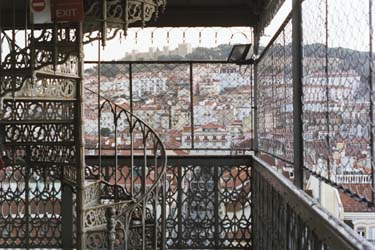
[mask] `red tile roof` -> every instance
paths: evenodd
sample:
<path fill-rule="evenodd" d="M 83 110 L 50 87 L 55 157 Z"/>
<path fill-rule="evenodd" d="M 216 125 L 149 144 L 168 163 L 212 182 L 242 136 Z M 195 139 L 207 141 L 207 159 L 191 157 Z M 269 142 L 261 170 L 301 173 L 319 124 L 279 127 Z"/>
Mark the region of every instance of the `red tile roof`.
<path fill-rule="evenodd" d="M 202 128 L 211 128 L 209 129 L 214 128 L 223 128 L 221 129 L 225 128 L 225 127 L 218 124 L 210 123 L 203 125 Z"/>
<path fill-rule="evenodd" d="M 339 193 L 342 204 L 343 204 L 344 212 L 373 212 L 373 210 L 368 207 L 367 204 L 358 201 L 348 195 L 344 193 L 341 192 Z M 371 191 L 371 186 L 368 184 L 351 184 L 349 185 L 344 185 L 344 187 L 350 189 L 354 192 L 362 196 L 366 197 L 370 197 Z"/>

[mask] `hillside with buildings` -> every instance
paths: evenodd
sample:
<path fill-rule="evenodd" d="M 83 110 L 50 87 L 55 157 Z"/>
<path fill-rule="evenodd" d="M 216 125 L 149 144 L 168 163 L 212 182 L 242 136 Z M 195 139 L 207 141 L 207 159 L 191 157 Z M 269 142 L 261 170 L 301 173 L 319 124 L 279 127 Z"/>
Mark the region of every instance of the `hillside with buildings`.
<path fill-rule="evenodd" d="M 132 104 L 133 111 L 156 130 L 165 142 L 168 149 L 175 149 L 176 154 L 186 154 L 182 149 L 197 149 L 230 150 L 251 149 L 253 125 L 252 114 L 252 92 L 250 70 L 241 70 L 235 65 L 224 63 L 193 63 L 191 69 L 189 63 L 140 63 L 133 64 L 131 75 L 127 63 L 102 64 L 100 82 L 101 93 L 127 108 Z M 97 67 L 86 70 L 86 86 L 96 89 L 98 84 Z M 86 129 L 94 140 L 98 132 L 95 129 L 95 111 L 85 112 L 93 115 L 87 119 L 94 121 L 86 123 Z M 109 133 L 106 128 L 102 145 L 110 145 L 114 143 L 114 133 Z M 222 54 L 225 46 L 221 46 L 215 49 L 206 49 L 211 52 L 220 50 Z M 203 52 L 201 50 L 194 50 L 190 55 Z M 127 142 L 126 138 L 118 138 L 122 142 Z M 95 98 L 87 103 L 95 103 Z M 95 142 L 86 142 L 94 146 Z M 88 109 L 95 106 L 87 105 Z"/>

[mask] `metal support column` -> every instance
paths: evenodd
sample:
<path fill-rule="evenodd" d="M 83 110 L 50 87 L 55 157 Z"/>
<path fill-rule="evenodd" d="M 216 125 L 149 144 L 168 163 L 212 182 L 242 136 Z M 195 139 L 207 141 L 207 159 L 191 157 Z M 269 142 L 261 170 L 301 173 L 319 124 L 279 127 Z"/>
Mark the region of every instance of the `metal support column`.
<path fill-rule="evenodd" d="M 374 123 L 375 119 L 374 112 L 374 84 L 373 79 L 374 75 L 373 70 L 373 40 L 374 42 L 373 34 L 374 30 L 373 29 L 373 0 L 369 0 L 369 56 L 369 78 L 370 100 L 370 111 L 371 131 L 370 135 L 371 161 L 371 166 L 372 184 L 371 182 L 372 190 L 372 195 L 371 199 L 373 208 L 375 205 L 375 168 L 374 164 L 375 160 L 374 135 Z"/>
<path fill-rule="evenodd" d="M 85 174 L 84 145 L 83 122 L 83 88 L 82 84 L 83 76 L 83 41 L 82 43 L 83 35 L 83 23 L 81 22 L 78 26 L 76 33 L 77 37 L 78 62 L 79 72 L 80 79 L 77 79 L 76 84 L 77 82 L 76 105 L 75 118 L 76 122 L 75 127 L 76 158 L 76 167 L 77 175 L 76 179 L 77 201 L 77 249 L 81 250 L 86 249 L 85 237 L 83 217 L 84 208 L 83 199 L 83 191 L 85 178 Z"/>
<path fill-rule="evenodd" d="M 178 229 L 177 233 L 177 237 L 178 241 L 177 246 L 178 250 L 183 248 L 183 217 L 182 212 L 183 196 L 182 192 L 183 188 L 183 176 L 187 173 L 183 172 L 183 166 L 177 166 L 177 217 Z"/>
<path fill-rule="evenodd" d="M 303 155 L 303 138 L 302 103 L 303 87 L 302 83 L 303 73 L 303 49 L 302 44 L 303 40 L 302 21 L 302 13 L 301 0 L 293 0 L 292 21 L 292 34 L 293 78 L 293 120 L 294 142 L 294 183 L 298 188 L 303 188 L 303 166 L 304 162 Z"/>
<path fill-rule="evenodd" d="M 257 133 L 258 127 L 258 121 L 257 104 L 257 100 L 258 92 L 257 88 L 258 84 L 258 63 L 257 61 L 254 65 L 254 76 L 253 81 L 254 79 L 253 86 L 254 99 L 253 114 L 253 120 L 254 118 L 253 125 L 254 123 L 253 130 L 253 148 L 255 153 L 257 154 L 259 149 L 258 140 L 258 131 Z M 258 32 L 254 30 L 254 41 L 253 39 L 254 53 L 256 55 L 258 55 L 259 51 L 259 46 L 260 32 Z"/>
<path fill-rule="evenodd" d="M 219 194 L 220 191 L 219 187 L 220 183 L 219 170 L 219 166 L 215 166 L 213 170 L 214 180 L 213 179 L 214 185 L 214 205 L 215 209 L 214 214 L 214 239 L 214 245 L 217 250 L 220 246 L 219 242 L 220 240 L 220 228 L 219 223 L 220 217 L 219 219 L 220 214 L 219 207 L 220 207 Z"/>
<path fill-rule="evenodd" d="M 191 148 L 194 149 L 195 149 L 195 134 L 194 127 L 195 129 L 194 122 L 194 80 L 193 71 L 194 69 L 193 64 L 191 61 L 189 65 L 190 79 L 190 109 L 191 117 L 190 115 L 191 121 L 190 119 L 191 125 Z"/>
<path fill-rule="evenodd" d="M 73 249 L 73 243 L 72 239 L 73 233 L 73 192 L 72 188 L 68 185 L 67 184 L 63 184 L 62 189 L 62 212 L 61 210 L 62 216 L 62 239 L 63 249 L 66 250 Z"/>

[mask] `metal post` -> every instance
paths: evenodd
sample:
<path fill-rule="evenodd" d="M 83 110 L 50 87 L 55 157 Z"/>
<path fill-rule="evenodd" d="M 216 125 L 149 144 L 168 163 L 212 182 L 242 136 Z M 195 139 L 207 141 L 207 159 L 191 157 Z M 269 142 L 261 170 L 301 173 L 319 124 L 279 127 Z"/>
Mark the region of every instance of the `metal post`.
<path fill-rule="evenodd" d="M 166 174 L 163 178 L 163 183 L 162 190 L 163 188 L 162 201 L 162 230 L 161 234 L 162 234 L 161 244 L 161 248 L 162 250 L 166 250 L 166 236 L 167 232 L 166 221 L 166 209 L 167 203 L 166 199 L 167 193 L 166 184 L 167 186 L 167 181 Z"/>
<path fill-rule="evenodd" d="M 253 86 L 254 90 L 253 92 L 254 97 L 253 116 L 254 121 L 253 122 L 254 126 L 253 127 L 253 145 L 254 151 L 257 155 L 259 149 L 258 144 L 258 135 L 257 131 L 258 125 L 257 103 L 258 89 L 257 90 L 258 82 L 258 60 L 254 65 L 254 81 Z M 258 55 L 259 49 L 259 37 L 260 33 L 256 31 L 254 31 L 254 42 L 253 40 L 254 48 L 254 54 Z"/>
<path fill-rule="evenodd" d="M 102 149 L 101 140 L 102 140 L 101 135 L 101 88 L 101 41 L 99 38 L 98 43 L 98 59 L 97 68 L 98 94 L 97 98 L 98 116 L 98 156 L 99 163 L 98 161 L 99 167 L 99 179 L 101 179 L 103 174 L 102 171 L 102 156 L 101 147 Z"/>
<path fill-rule="evenodd" d="M 220 190 L 219 187 L 220 183 L 219 170 L 220 166 L 216 166 L 212 167 L 214 168 L 213 174 L 214 174 L 213 180 L 214 184 L 214 208 L 215 206 L 214 215 L 214 229 L 215 227 L 214 234 L 214 244 L 215 248 L 219 248 L 220 229 L 219 224 L 219 206 L 220 208 L 219 201 L 219 194 Z"/>
<path fill-rule="evenodd" d="M 272 115 L 272 127 L 271 131 L 272 137 L 271 141 L 272 147 L 272 152 L 275 156 L 277 154 L 275 148 L 276 150 L 275 143 L 275 138 L 276 132 L 275 134 L 276 129 L 275 124 L 275 118 L 277 115 L 277 114 L 274 107 L 278 104 L 274 102 L 278 101 L 277 100 L 275 96 L 275 87 L 276 83 L 275 78 L 275 67 L 274 60 L 275 60 L 274 56 L 275 50 L 271 50 L 271 75 L 271 88 L 272 102 L 269 103 L 270 109 L 271 110 L 270 112 Z M 267 150 L 269 153 L 271 149 L 270 145 L 268 148 L 267 146 Z M 274 44 L 273 46 L 270 48 L 274 48 Z"/>
<path fill-rule="evenodd" d="M 146 193 L 146 185 L 147 185 L 146 181 L 147 175 L 146 171 L 147 165 L 147 144 L 146 131 L 143 131 L 143 145 L 144 147 L 143 152 L 144 156 L 143 160 L 142 177 L 142 182 L 141 191 L 142 195 Z M 146 215 L 146 209 L 147 203 L 145 198 L 142 202 L 142 250 L 146 250 L 146 221 L 145 219 Z M 155 165 L 155 176 L 157 173 L 157 165 Z M 155 205 L 154 209 L 156 210 L 157 205 Z M 155 216 L 155 220 L 157 220 L 157 216 Z M 156 149 L 155 154 L 157 154 L 156 151 L 157 151 Z"/>
<path fill-rule="evenodd" d="M 189 65 L 190 77 L 190 102 L 191 122 L 191 148 L 194 149 L 195 147 L 195 141 L 194 136 L 195 138 L 194 129 L 194 90 L 193 83 L 194 79 L 193 74 L 193 65 L 191 61 Z"/>
<path fill-rule="evenodd" d="M 86 249 L 85 237 L 84 228 L 84 220 L 83 213 L 84 209 L 83 198 L 83 192 L 85 177 L 85 172 L 84 165 L 85 167 L 84 156 L 84 145 L 83 122 L 83 88 L 82 84 L 83 72 L 83 41 L 82 43 L 83 35 L 83 23 L 81 22 L 77 28 L 77 49 L 79 53 L 78 57 L 79 63 L 78 63 L 80 79 L 76 80 L 77 86 L 76 100 L 75 123 L 75 132 L 76 154 L 76 167 L 77 175 L 76 179 L 77 199 L 76 204 L 77 202 L 77 249 Z"/>
<path fill-rule="evenodd" d="M 256 244 L 255 239 L 257 238 L 253 236 L 255 236 L 256 226 L 256 217 L 254 214 L 256 210 L 255 204 L 256 200 L 256 182 L 255 184 L 256 179 L 255 172 L 253 167 L 250 167 L 250 179 L 251 177 L 250 184 L 251 196 L 250 201 L 251 201 L 250 205 L 250 209 L 251 213 L 250 212 L 251 219 L 250 217 L 251 227 L 252 233 L 250 234 L 251 240 L 250 238 L 251 244 L 256 250 Z"/>
<path fill-rule="evenodd" d="M 253 167 L 251 167 L 251 178 L 250 182 L 252 191 L 251 194 L 251 229 L 252 227 L 251 240 L 252 244 L 256 250 L 258 243 L 258 238 L 256 234 L 259 228 L 257 224 L 257 216 L 256 212 L 259 205 L 259 201 L 257 198 L 257 193 L 259 182 L 257 182 L 258 178 L 256 178 L 256 173 Z M 253 149 L 256 155 L 258 152 L 258 139 L 257 130 L 258 126 L 257 111 L 257 97 L 258 93 L 257 88 L 257 77 L 258 61 L 256 61 L 253 66 L 253 72 L 254 76 L 253 81 L 253 104 L 252 108 L 253 116 Z M 258 32 L 254 28 L 253 44 L 254 50 L 254 54 L 258 56 L 259 50 L 259 36 L 260 32 Z"/>
<path fill-rule="evenodd" d="M 370 57 L 369 66 L 369 77 L 370 99 L 370 114 L 371 124 L 370 137 L 371 159 L 372 189 L 372 206 L 375 206 L 375 184 L 374 153 L 375 153 L 374 148 L 374 119 L 375 121 L 374 112 L 374 96 L 373 75 L 373 69 L 372 65 L 373 61 L 373 15 L 372 17 L 373 11 L 373 0 L 369 0 L 369 49 L 370 47 L 369 54 L 369 59 Z"/>
<path fill-rule="evenodd" d="M 302 83 L 303 73 L 303 49 L 302 44 L 303 40 L 302 21 L 302 13 L 301 0 L 293 0 L 292 21 L 292 35 L 293 77 L 293 120 L 294 142 L 294 183 L 298 188 L 303 188 L 303 166 L 304 162 L 303 155 L 303 138 L 302 103 L 303 87 Z"/>
<path fill-rule="evenodd" d="M 177 237 L 177 248 L 181 249 L 183 246 L 183 224 L 182 226 L 183 220 L 182 210 L 183 196 L 183 176 L 185 176 L 185 170 L 183 173 L 184 166 L 176 165 L 178 166 L 172 165 L 174 166 L 172 167 L 177 168 L 177 219 L 178 224 Z M 176 173 L 176 170 L 174 169 L 172 170 Z"/>
<path fill-rule="evenodd" d="M 133 67 L 131 63 L 129 65 L 129 89 L 130 105 L 130 112 L 133 114 L 134 113 L 133 108 L 133 78 L 132 67 Z"/>
<path fill-rule="evenodd" d="M 115 157 L 114 176 L 114 181 L 115 185 L 114 192 L 114 197 L 115 202 L 118 202 L 119 200 L 118 187 L 117 189 L 118 181 L 118 172 L 119 168 L 118 159 L 118 121 L 119 117 L 117 115 L 118 113 L 117 108 L 118 110 L 117 106 L 114 106 L 114 126 L 115 132 L 114 130 L 115 138 Z M 110 179 L 109 180 L 110 182 Z"/>
<path fill-rule="evenodd" d="M 106 45 L 107 37 L 107 11 L 108 13 L 107 6 L 107 0 L 102 0 L 102 18 L 101 37 L 103 47 L 107 46 Z"/>
<path fill-rule="evenodd" d="M 116 239 L 116 221 L 115 219 L 116 211 L 114 207 L 108 207 L 106 211 L 107 229 L 108 235 L 107 233 L 108 250 L 114 250 L 114 247 Z"/>
<path fill-rule="evenodd" d="M 73 243 L 72 239 L 73 231 L 73 192 L 72 188 L 68 185 L 67 184 L 63 184 L 62 189 L 62 239 L 63 249 L 66 250 L 73 249 Z"/>
<path fill-rule="evenodd" d="M 326 0 L 325 3 L 325 69 L 326 97 L 326 115 L 325 117 L 326 129 L 327 157 L 327 176 L 328 180 L 331 180 L 331 157 L 332 155 L 330 141 L 330 133 L 331 135 L 330 126 L 330 94 L 329 73 L 329 37 L 329 31 L 328 27 L 329 22 L 328 17 L 328 0 Z M 319 183 L 319 187 L 320 189 L 321 182 L 320 180 Z M 321 195 L 319 191 L 319 200 Z"/>
<path fill-rule="evenodd" d="M 30 187 L 30 178 L 33 173 L 32 171 L 35 171 L 34 167 L 31 161 L 31 147 L 27 145 L 26 150 L 26 164 L 22 166 L 24 168 L 25 172 L 24 180 L 25 184 L 25 215 L 24 215 L 26 227 L 25 230 L 25 242 L 27 246 L 31 245 L 32 240 L 30 236 L 30 232 L 32 221 L 33 220 L 30 216 L 30 192 L 31 194 Z M 13 150 L 13 154 L 12 158 L 14 158 L 16 154 L 16 147 L 14 147 Z M 16 162 L 13 162 L 12 167 L 15 167 Z"/>

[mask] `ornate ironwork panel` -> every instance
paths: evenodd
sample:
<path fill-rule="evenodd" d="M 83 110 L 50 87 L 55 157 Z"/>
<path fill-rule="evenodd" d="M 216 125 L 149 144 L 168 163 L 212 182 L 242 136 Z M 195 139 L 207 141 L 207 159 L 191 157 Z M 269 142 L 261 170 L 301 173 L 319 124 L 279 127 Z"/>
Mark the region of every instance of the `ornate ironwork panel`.
<path fill-rule="evenodd" d="M 251 246 L 251 211 L 250 168 L 245 157 L 241 159 L 220 157 L 172 157 L 168 159 L 167 184 L 167 247 L 173 249 L 243 249 Z"/>
<path fill-rule="evenodd" d="M 49 162 L 43 162 L 37 155 L 38 161 L 34 161 L 35 153 L 32 146 L 7 146 L 5 151 L 6 153 L 5 166 L 0 170 L 1 194 L 1 214 L 0 221 L 2 233 L 1 241 L 4 247 L 54 247 L 62 245 L 61 238 L 61 194 L 62 196 L 61 183 L 62 175 L 61 168 L 61 164 L 50 159 Z"/>
<path fill-rule="evenodd" d="M 76 155 L 74 145 L 74 101 L 57 101 L 22 99 L 4 99 L 3 114 L 1 122 L 2 134 L 2 158 L 4 165 L 0 171 L 1 178 L 0 182 L 1 190 L 1 212 L 0 220 L 2 230 L 1 245 L 5 247 L 58 247 L 62 245 L 62 191 L 63 169 L 68 168 L 75 169 Z M 70 182 L 75 184 L 75 179 Z"/>
<path fill-rule="evenodd" d="M 139 22 L 142 27 L 153 18 L 157 18 L 160 10 L 164 11 L 167 0 L 113 0 L 109 1 L 91 0 L 84 0 L 85 14 L 85 32 L 84 43 L 89 43 L 100 38 L 104 45 L 108 39 L 109 40 L 115 37 L 120 32 L 126 36 L 129 25 Z M 100 34 L 96 33 L 100 30 Z"/>
<path fill-rule="evenodd" d="M 78 58 L 78 42 L 77 29 L 71 24 L 46 25 L 42 27 L 31 26 L 17 29 L 2 30 L 0 37 L 1 62 L 0 75 L 0 209 L 0 246 L 8 248 L 60 248 L 64 246 L 63 238 L 70 237 L 70 243 L 76 239 L 73 233 L 73 216 L 64 218 L 63 204 L 74 204 L 72 192 L 67 197 L 66 192 L 68 188 L 76 192 L 77 176 L 77 143 L 79 139 L 76 123 L 78 119 L 77 112 L 79 102 L 77 97 L 80 84 Z M 74 205 L 64 209 L 73 214 Z"/>

